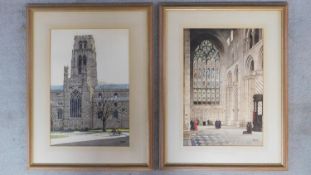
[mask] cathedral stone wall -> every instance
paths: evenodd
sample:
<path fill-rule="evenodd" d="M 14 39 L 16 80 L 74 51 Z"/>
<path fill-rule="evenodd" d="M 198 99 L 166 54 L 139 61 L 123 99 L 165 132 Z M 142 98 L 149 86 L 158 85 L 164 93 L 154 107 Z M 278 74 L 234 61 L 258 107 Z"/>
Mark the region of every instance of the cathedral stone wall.
<path fill-rule="evenodd" d="M 63 125 L 64 107 L 64 94 L 62 89 L 52 89 L 51 92 L 51 97 L 50 95 L 51 101 L 51 129 L 55 131 L 56 130 L 63 130 Z"/>
<path fill-rule="evenodd" d="M 101 102 L 102 98 L 113 97 L 116 92 L 118 96 L 114 102 L 118 106 L 114 107 L 113 111 L 117 110 L 118 114 L 114 116 L 114 113 L 110 114 L 107 120 L 106 128 L 129 128 L 129 101 L 128 97 L 129 91 L 127 86 L 121 85 L 114 85 L 112 86 L 108 85 L 107 86 L 111 89 L 104 88 L 100 89 L 100 88 L 107 85 L 103 85 L 104 86 L 98 86 L 91 100 L 92 105 L 91 106 L 91 111 L 86 119 L 78 119 L 67 116 L 67 118 L 63 117 L 66 116 L 63 114 L 62 118 L 58 118 L 58 109 L 64 110 L 64 94 L 62 90 L 51 90 L 51 128 L 53 131 L 68 130 L 74 130 L 97 129 L 102 129 L 103 127 L 102 119 L 99 116 Z M 82 108 L 82 112 L 84 109 L 89 110 L 88 108 Z M 99 94 L 103 94 L 101 98 Z"/>

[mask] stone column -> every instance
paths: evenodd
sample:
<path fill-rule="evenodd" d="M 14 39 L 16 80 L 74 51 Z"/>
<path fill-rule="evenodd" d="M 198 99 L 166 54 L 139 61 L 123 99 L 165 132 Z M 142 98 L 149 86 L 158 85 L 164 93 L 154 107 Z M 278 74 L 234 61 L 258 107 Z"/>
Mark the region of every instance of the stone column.
<path fill-rule="evenodd" d="M 239 96 L 238 90 L 238 86 L 237 81 L 234 87 L 234 121 L 236 126 L 238 127 L 240 126 L 239 117 L 239 107 L 238 94 Z"/>
<path fill-rule="evenodd" d="M 247 112 L 246 121 L 252 121 L 253 119 L 253 96 L 255 93 L 255 83 L 254 85 L 255 81 L 253 76 L 249 77 L 246 81 L 247 81 L 247 92 L 248 90 L 247 95 L 248 103 L 247 108 Z"/>
<path fill-rule="evenodd" d="M 227 101 L 226 109 L 227 113 L 226 111 L 227 114 L 226 119 L 226 123 L 227 125 L 231 125 L 233 124 L 234 116 L 234 110 L 233 95 L 233 88 L 232 86 L 228 86 L 227 89 L 227 96 L 226 103 Z"/>

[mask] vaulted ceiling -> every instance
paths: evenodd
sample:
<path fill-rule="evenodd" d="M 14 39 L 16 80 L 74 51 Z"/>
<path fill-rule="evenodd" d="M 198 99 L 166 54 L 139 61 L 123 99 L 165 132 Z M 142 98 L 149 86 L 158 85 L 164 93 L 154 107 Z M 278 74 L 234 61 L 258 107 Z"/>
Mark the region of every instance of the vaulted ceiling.
<path fill-rule="evenodd" d="M 222 53 L 226 51 L 227 47 L 227 38 L 229 38 L 231 29 L 191 29 L 190 32 L 191 51 L 192 54 L 193 52 L 200 43 L 205 40 L 210 40 L 218 49 Z"/>

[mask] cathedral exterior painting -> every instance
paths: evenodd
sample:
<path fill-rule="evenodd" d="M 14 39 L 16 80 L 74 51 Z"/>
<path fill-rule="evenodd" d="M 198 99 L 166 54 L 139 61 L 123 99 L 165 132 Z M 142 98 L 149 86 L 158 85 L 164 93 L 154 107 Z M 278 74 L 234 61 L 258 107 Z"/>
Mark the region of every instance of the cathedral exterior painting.
<path fill-rule="evenodd" d="M 129 84 L 128 79 L 129 75 L 128 70 L 128 34 L 127 30 L 115 30 L 58 30 L 52 31 L 51 58 L 51 90 L 50 94 L 51 102 L 51 145 L 60 146 L 129 146 Z M 114 51 L 125 52 L 119 54 Z M 115 67 L 114 66 L 122 63 L 122 65 Z M 114 40 L 113 34 L 117 35 Z"/>
<path fill-rule="evenodd" d="M 263 29 L 184 29 L 184 117 L 184 146 L 262 146 L 263 142 L 263 135 L 262 131 L 263 121 L 263 92 L 264 88 L 263 71 Z"/>

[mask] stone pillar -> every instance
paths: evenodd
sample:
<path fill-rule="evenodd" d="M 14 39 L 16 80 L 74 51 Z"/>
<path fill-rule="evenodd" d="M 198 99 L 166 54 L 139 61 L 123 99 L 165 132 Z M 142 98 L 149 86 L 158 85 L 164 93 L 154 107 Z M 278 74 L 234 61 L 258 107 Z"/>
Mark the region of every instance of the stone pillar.
<path fill-rule="evenodd" d="M 247 121 L 252 121 L 253 119 L 252 120 L 253 114 L 253 96 L 255 93 L 255 81 L 254 77 L 248 77 L 250 78 L 246 79 L 247 83 L 246 82 L 247 88 L 247 103 L 248 101 L 247 108 L 247 112 L 246 121 L 249 122 Z"/>
<path fill-rule="evenodd" d="M 239 107 L 238 94 L 239 96 L 238 90 L 238 86 L 237 81 L 234 87 L 234 122 L 237 127 L 241 126 L 240 125 L 239 118 Z"/>
<path fill-rule="evenodd" d="M 228 125 L 232 125 L 234 120 L 234 110 L 233 95 L 233 88 L 232 86 L 228 86 L 227 88 L 227 92 L 226 105 L 227 103 L 226 108 L 226 124 Z"/>
<path fill-rule="evenodd" d="M 228 94 L 230 94 L 229 98 L 230 100 L 229 102 L 230 106 L 229 110 L 230 110 L 229 114 L 229 118 L 230 120 L 229 124 L 232 125 L 234 120 L 234 99 L 233 97 L 234 93 L 233 89 L 234 90 L 232 86 L 229 88 L 230 93 Z"/>

